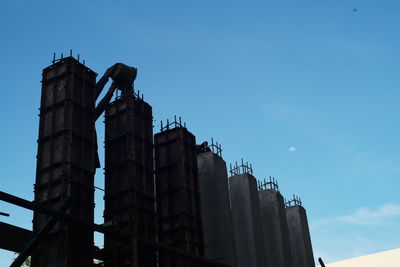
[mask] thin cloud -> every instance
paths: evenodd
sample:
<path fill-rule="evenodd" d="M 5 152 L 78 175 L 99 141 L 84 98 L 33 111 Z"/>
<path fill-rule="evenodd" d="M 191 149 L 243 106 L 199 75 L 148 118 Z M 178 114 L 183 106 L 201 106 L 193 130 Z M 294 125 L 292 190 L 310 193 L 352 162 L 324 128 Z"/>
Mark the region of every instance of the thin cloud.
<path fill-rule="evenodd" d="M 394 203 L 386 203 L 376 208 L 364 207 L 357 209 L 353 213 L 345 215 L 333 217 L 326 217 L 315 221 L 311 221 L 310 225 L 313 242 L 313 246 L 316 248 L 315 253 L 315 258 L 322 257 L 326 263 L 337 261 L 387 250 L 397 248 L 400 236 L 398 232 L 398 226 L 400 219 L 400 204 Z"/>
<path fill-rule="evenodd" d="M 295 152 L 296 151 L 296 147 L 292 146 L 291 147 L 290 146 L 288 150 L 290 151 L 288 152 Z"/>
<path fill-rule="evenodd" d="M 400 216 L 400 205 L 392 203 L 386 203 L 380 207 L 376 210 L 373 210 L 367 207 L 359 208 L 355 213 L 348 215 L 337 217 L 336 220 L 348 223 L 363 225 L 379 224 L 385 222 L 387 219 L 395 217 Z"/>
<path fill-rule="evenodd" d="M 323 218 L 310 224 L 312 228 L 316 228 L 321 226 L 325 226 L 332 223 L 336 224 L 341 222 L 343 223 L 357 225 L 378 225 L 385 224 L 389 219 L 393 219 L 396 217 L 400 217 L 400 205 L 395 203 L 387 203 L 374 210 L 368 207 L 364 207 L 360 208 L 353 213 L 352 214 L 334 217 L 328 218 Z"/>

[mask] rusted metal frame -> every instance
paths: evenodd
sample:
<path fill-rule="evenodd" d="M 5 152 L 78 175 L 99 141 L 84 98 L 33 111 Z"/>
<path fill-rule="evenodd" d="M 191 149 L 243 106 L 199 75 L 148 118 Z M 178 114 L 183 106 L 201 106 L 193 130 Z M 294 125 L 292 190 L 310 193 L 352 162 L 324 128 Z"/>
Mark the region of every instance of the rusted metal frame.
<path fill-rule="evenodd" d="M 96 224 L 88 223 L 75 218 L 75 217 L 71 216 L 59 211 L 47 208 L 43 206 L 15 196 L 8 194 L 4 192 L 0 191 L 0 200 L 31 210 L 47 215 L 55 217 L 65 221 L 79 225 L 83 227 L 88 227 L 88 228 L 98 232 L 103 233 L 107 232 L 106 227 Z"/>
<path fill-rule="evenodd" d="M 43 237 L 54 227 L 58 220 L 58 218 L 54 217 L 52 217 L 43 227 L 38 233 L 36 233 L 26 245 L 24 249 L 18 256 L 10 266 L 11 267 L 18 267 L 22 265 L 32 252 L 38 244 L 38 243 L 42 241 Z M 72 201 L 68 200 L 60 207 L 59 212 L 63 212 L 70 206 L 71 202 Z"/>

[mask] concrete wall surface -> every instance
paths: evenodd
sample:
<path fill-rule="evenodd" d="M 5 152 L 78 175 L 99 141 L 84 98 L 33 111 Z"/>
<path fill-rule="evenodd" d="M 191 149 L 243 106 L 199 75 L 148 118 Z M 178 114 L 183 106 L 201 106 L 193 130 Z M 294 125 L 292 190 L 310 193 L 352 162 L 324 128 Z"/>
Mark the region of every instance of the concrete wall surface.
<path fill-rule="evenodd" d="M 328 264 L 324 264 L 328 267 L 395 267 L 400 266 L 400 248 L 395 249 L 382 252 L 368 255 L 355 258 L 349 259 Z"/>
<path fill-rule="evenodd" d="M 207 152 L 197 155 L 199 175 L 200 193 L 203 228 L 204 250 L 205 256 L 210 259 L 218 259 L 219 262 L 235 267 L 236 263 L 232 217 L 230 205 L 227 174 L 226 163 L 220 156 L 212 152 Z"/>
<path fill-rule="evenodd" d="M 292 267 L 292 260 L 291 256 L 289 236 L 284 200 L 279 191 L 273 189 L 259 190 L 259 195 L 264 237 L 268 266 L 273 267 Z"/>
<path fill-rule="evenodd" d="M 229 178 L 229 182 L 231 202 L 234 231 L 235 242 L 237 262 L 237 267 L 265 267 L 267 263 L 266 261 L 265 248 L 262 227 L 258 195 L 256 179 L 251 175 L 246 173 L 244 174 L 235 175 Z"/>
<path fill-rule="evenodd" d="M 287 221 L 288 225 L 290 243 L 291 247 L 291 251 L 293 262 L 293 267 L 314 267 L 315 265 L 313 256 L 313 252 L 311 242 L 308 223 L 305 209 L 301 206 L 292 206 L 286 208 Z"/>

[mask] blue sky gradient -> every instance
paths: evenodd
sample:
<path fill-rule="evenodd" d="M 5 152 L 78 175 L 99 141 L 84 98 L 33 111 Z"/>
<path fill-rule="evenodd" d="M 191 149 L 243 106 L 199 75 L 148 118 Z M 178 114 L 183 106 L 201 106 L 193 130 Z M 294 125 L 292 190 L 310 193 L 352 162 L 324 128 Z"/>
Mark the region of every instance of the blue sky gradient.
<path fill-rule="evenodd" d="M 399 1 L 348 0 L 226 1 L 117 1 L 89 0 L 85 1 L 13 0 L 0 3 L 0 64 L 2 99 L 0 122 L 0 159 L 1 165 L 0 190 L 33 200 L 37 143 L 41 70 L 51 64 L 53 52 L 68 54 L 70 49 L 80 54 L 90 68 L 102 75 L 107 67 L 118 61 L 138 67 L 137 87 L 153 107 L 156 132 L 160 121 L 177 115 L 182 117 L 199 142 L 213 137 L 223 145 L 223 155 L 228 164 L 242 158 L 252 163 L 256 178 L 262 179 L 271 175 L 278 179 L 281 192 L 288 198 L 294 193 L 301 197 L 308 214 L 315 256 L 328 262 L 400 247 L 400 201 L 399 196 L 400 156 L 399 98 L 400 72 Z M 32 213 L 0 202 L 0 211 L 11 213 L 11 218 L 1 217 L 1 221 L 31 228 Z M 0 267 L 8 266 L 13 254 L 0 249 Z M 96 221 L 102 223 L 101 194 L 97 194 Z M 103 128 L 101 118 L 97 124 L 99 139 L 103 140 Z M 103 175 L 97 174 L 95 183 L 103 188 Z M 297 147 L 295 152 L 289 152 L 291 146 Z"/>

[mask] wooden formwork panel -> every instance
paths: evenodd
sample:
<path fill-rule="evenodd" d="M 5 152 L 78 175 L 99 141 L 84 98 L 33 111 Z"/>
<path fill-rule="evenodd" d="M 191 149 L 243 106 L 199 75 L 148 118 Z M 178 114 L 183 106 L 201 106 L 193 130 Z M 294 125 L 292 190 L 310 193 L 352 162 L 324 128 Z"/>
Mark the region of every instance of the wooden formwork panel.
<path fill-rule="evenodd" d="M 37 162 L 35 189 L 35 202 L 49 208 L 58 210 L 65 201 L 70 200 L 71 204 L 65 213 L 88 223 L 94 223 L 94 172 L 95 140 L 93 110 L 94 112 L 94 91 L 96 79 L 95 73 L 71 57 L 68 57 L 43 70 Z M 93 259 L 93 230 L 61 221 L 59 221 L 32 256 L 32 267 L 66 266 L 91 266 Z M 47 222 L 50 217 L 34 212 L 33 231 L 37 233 Z"/>
<path fill-rule="evenodd" d="M 179 127 L 161 132 L 155 135 L 155 166 L 157 205 L 158 224 L 159 242 L 168 245 L 188 251 L 196 255 L 202 255 L 203 251 L 202 229 L 201 220 L 199 186 L 197 166 L 197 161 L 195 151 L 195 137 L 185 127 Z"/>
<path fill-rule="evenodd" d="M 137 251 L 134 262 L 140 266 L 156 266 L 156 254 L 154 249 L 147 249 L 142 246 L 135 249 L 132 243 L 127 243 L 123 240 L 134 238 L 146 239 L 155 242 L 156 238 L 155 198 L 154 181 L 152 107 L 144 101 L 131 96 L 126 97 L 115 100 L 106 111 L 105 128 L 105 206 L 104 217 L 106 222 L 111 221 L 116 224 L 116 231 L 105 235 L 105 249 L 111 248 L 117 244 L 125 244 L 117 248 L 111 249 L 114 256 L 105 261 L 105 266 L 132 266 L 132 251 Z M 130 252 L 120 254 L 124 251 Z"/>

